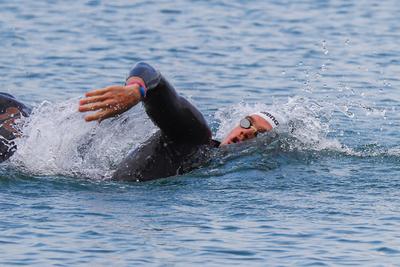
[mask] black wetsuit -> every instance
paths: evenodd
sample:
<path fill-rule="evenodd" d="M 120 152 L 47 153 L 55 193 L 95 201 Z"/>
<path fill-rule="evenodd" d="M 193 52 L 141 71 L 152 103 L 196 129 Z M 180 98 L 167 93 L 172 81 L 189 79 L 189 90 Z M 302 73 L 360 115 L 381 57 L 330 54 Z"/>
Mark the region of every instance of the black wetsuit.
<path fill-rule="evenodd" d="M 149 65 L 145 63 L 138 63 L 129 73 L 128 79 L 133 76 L 139 77 L 143 79 L 148 90 L 145 98 L 143 102 L 145 110 L 149 117 L 160 130 L 137 149 L 132 152 L 121 162 L 113 176 L 113 179 L 129 181 L 144 181 L 181 174 L 195 168 L 197 162 L 201 162 L 208 148 L 218 146 L 218 142 L 211 139 L 211 131 L 201 113 L 190 103 L 184 98 L 178 95 L 172 86 L 159 72 Z"/>

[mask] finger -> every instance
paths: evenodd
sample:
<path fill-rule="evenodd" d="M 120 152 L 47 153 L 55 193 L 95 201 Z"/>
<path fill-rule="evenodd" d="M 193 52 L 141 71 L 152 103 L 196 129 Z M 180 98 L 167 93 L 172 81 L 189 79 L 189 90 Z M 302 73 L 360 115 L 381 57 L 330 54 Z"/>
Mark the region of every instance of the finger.
<path fill-rule="evenodd" d="M 104 116 L 105 111 L 104 110 L 102 111 L 96 112 L 96 113 L 85 116 L 85 121 L 87 121 L 88 122 L 97 120 L 103 116 Z"/>
<path fill-rule="evenodd" d="M 105 94 L 106 95 L 94 96 L 85 98 L 80 100 L 79 103 L 81 105 L 83 105 L 96 102 L 100 102 L 106 100 L 109 96 Z"/>
<path fill-rule="evenodd" d="M 93 111 L 109 107 L 115 103 L 115 101 L 113 100 L 108 100 L 101 102 L 97 102 L 84 105 L 82 105 L 79 107 L 79 111 L 82 112 Z"/>
<path fill-rule="evenodd" d="M 85 119 L 87 122 L 92 121 L 98 120 L 99 122 L 103 120 L 113 116 L 115 112 L 111 109 L 107 109 L 91 114 L 86 116 Z"/>
<path fill-rule="evenodd" d="M 121 87 L 119 86 L 108 86 L 110 87 L 101 88 L 103 89 L 98 89 L 90 91 L 85 94 L 87 98 L 88 97 L 102 95 L 113 89 L 118 88 L 116 87 Z"/>
<path fill-rule="evenodd" d="M 117 114 L 118 114 L 115 110 L 111 109 L 107 109 L 104 113 L 103 115 L 102 113 L 99 119 L 98 118 L 99 122 L 100 122 L 106 119 L 111 117 L 115 117 L 116 115 Z"/>

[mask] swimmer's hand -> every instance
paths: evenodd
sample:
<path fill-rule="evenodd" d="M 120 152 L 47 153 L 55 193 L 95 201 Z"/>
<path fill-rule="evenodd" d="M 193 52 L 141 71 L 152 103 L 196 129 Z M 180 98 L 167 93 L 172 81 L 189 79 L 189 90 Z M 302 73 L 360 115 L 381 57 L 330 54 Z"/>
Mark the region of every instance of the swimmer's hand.
<path fill-rule="evenodd" d="M 99 122 L 105 119 L 116 116 L 123 113 L 131 108 L 136 105 L 140 101 L 141 97 L 139 89 L 139 85 L 135 84 L 131 85 L 123 86 L 118 85 L 90 91 L 84 95 L 87 96 L 79 101 L 79 111 L 82 112 L 94 111 L 98 111 L 98 112 L 85 116 L 85 121 L 93 121 L 98 120 Z"/>

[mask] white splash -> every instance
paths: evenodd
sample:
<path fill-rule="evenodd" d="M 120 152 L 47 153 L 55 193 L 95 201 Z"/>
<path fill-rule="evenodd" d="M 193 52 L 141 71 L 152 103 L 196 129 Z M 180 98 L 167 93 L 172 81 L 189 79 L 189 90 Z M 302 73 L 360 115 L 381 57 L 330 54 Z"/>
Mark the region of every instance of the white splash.
<path fill-rule="evenodd" d="M 155 132 L 156 128 L 148 118 L 141 106 L 136 107 L 117 118 L 106 120 L 100 123 L 94 122 L 84 122 L 84 114 L 78 112 L 78 99 L 72 99 L 64 102 L 56 103 L 44 102 L 33 110 L 32 115 L 24 121 L 22 128 L 23 136 L 16 141 L 18 149 L 9 161 L 14 165 L 34 175 L 72 175 L 88 177 L 96 179 L 105 179 L 109 178 L 116 166 L 128 152 L 136 147 Z"/>
<path fill-rule="evenodd" d="M 247 115 L 261 111 L 270 111 L 285 119 L 287 125 L 281 125 L 276 129 L 278 133 L 291 137 L 292 140 L 300 140 L 290 144 L 293 149 L 317 150 L 330 149 L 343 151 L 344 147 L 340 142 L 335 139 L 327 137 L 330 131 L 330 120 L 333 110 L 328 104 L 324 106 L 312 100 L 300 97 L 289 98 L 288 103 L 276 103 L 269 105 L 260 103 L 250 104 L 241 103 L 227 108 L 221 109 L 216 112 L 215 118 L 220 122 L 220 126 L 216 134 L 216 139 L 223 139 L 229 132 L 229 131 L 239 123 L 240 119 Z"/>
<path fill-rule="evenodd" d="M 110 178 L 117 165 L 125 156 L 158 130 L 150 120 L 140 105 L 123 114 L 117 118 L 105 120 L 100 124 L 96 122 L 86 123 L 83 118 L 85 114 L 77 112 L 77 105 L 78 99 L 72 99 L 64 102 L 58 103 L 44 102 L 33 110 L 32 115 L 23 122 L 22 130 L 23 136 L 16 140 L 17 150 L 10 160 L 11 165 L 35 175 L 60 175 L 84 177 L 95 179 L 106 179 Z M 252 104 L 241 103 L 218 110 L 215 114 L 214 120 L 219 121 L 219 127 L 216 133 L 216 139 L 222 139 L 238 124 L 240 119 L 249 114 L 261 111 L 271 111 L 284 118 L 287 124 L 277 128 L 278 133 L 282 136 L 288 137 L 285 149 L 301 151 L 319 151 L 326 150 L 356 156 L 364 156 L 363 152 L 356 151 L 342 144 L 336 139 L 329 136 L 332 114 L 340 109 L 334 104 L 318 102 L 314 100 L 302 97 L 292 97 L 285 103 L 276 103 L 269 105 L 260 103 Z M 393 149 L 392 154 L 398 154 L 399 149 Z"/>

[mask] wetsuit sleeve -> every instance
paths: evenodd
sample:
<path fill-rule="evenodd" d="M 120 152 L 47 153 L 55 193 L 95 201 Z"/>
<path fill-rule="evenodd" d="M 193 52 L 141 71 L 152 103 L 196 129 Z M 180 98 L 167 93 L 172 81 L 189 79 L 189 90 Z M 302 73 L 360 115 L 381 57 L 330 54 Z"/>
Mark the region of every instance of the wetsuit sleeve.
<path fill-rule="evenodd" d="M 186 144 L 209 144 L 211 141 L 211 132 L 203 116 L 191 103 L 181 96 L 179 96 L 171 84 L 162 76 L 160 72 L 155 69 L 147 63 L 140 62 L 132 68 L 127 79 L 134 76 L 142 78 L 144 81 L 148 90 L 143 101 L 146 112 L 151 119 L 161 130 L 163 134 L 173 141 Z"/>

